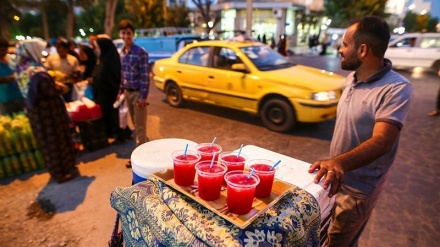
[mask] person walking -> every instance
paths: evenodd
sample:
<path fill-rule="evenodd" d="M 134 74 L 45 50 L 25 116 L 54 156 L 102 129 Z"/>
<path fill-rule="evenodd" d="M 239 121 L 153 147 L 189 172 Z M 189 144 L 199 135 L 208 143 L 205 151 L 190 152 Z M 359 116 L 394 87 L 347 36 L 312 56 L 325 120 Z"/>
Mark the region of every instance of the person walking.
<path fill-rule="evenodd" d="M 42 52 L 45 46 L 45 42 L 37 40 L 22 41 L 17 51 L 17 67 L 16 65 L 17 81 L 21 91 L 25 99 L 27 111 L 33 133 L 44 158 L 46 168 L 53 179 L 60 183 L 65 182 L 79 176 L 79 172 L 76 166 L 76 158 L 70 126 L 71 122 L 63 101 L 61 95 L 68 90 L 67 86 L 60 82 L 55 82 L 46 71 L 40 61 Z"/>
<path fill-rule="evenodd" d="M 113 104 L 116 100 L 118 95 L 121 78 L 121 63 L 119 55 L 112 41 L 107 38 L 97 38 L 94 45 L 96 54 L 98 54 L 99 60 L 93 72 L 92 80 L 93 94 L 93 100 L 102 108 L 102 117 L 105 127 L 107 138 L 113 137 L 113 134 L 116 134 L 119 127 L 118 113 L 117 109 L 113 108 Z"/>
<path fill-rule="evenodd" d="M 279 44 L 278 42 L 277 51 L 278 53 L 284 56 L 287 56 L 287 50 L 285 49 L 287 49 L 286 45 L 287 47 L 287 43 L 286 36 L 284 35 L 280 35 Z"/>
<path fill-rule="evenodd" d="M 9 46 L 9 42 L 6 39 L 0 38 L 0 115 L 12 114 L 16 112 L 22 111 L 24 106 L 24 102 L 22 96 L 18 87 L 14 73 L 15 73 L 12 63 L 8 57 L 7 52 Z"/>
<path fill-rule="evenodd" d="M 119 36 L 124 42 L 124 46 L 120 52 L 122 72 L 120 94 L 125 93 L 126 100 L 131 118 L 133 121 L 135 129 L 136 143 L 136 147 L 148 141 L 147 132 L 147 100 L 150 84 L 148 63 L 149 57 L 147 52 L 142 47 L 135 45 L 133 41 L 135 28 L 132 22 L 128 20 L 122 20 L 119 25 Z M 126 165 L 127 169 L 131 167 L 131 160 Z"/>
<path fill-rule="evenodd" d="M 338 104 L 336 123 L 330 147 L 330 159 L 316 161 L 309 168 L 310 173 L 317 172 L 313 182 L 317 183 L 323 178 L 323 189 L 329 189 L 329 197 L 336 195 L 331 221 L 328 231 L 328 246 L 333 247 L 356 246 L 359 238 L 384 187 L 388 177 L 389 170 L 395 158 L 401 129 L 402 129 L 413 98 L 413 88 L 410 82 L 404 77 L 392 70 L 392 62 L 384 58 L 390 36 L 389 25 L 383 20 L 377 17 L 368 16 L 356 20 L 346 30 L 340 50 L 341 58 L 341 68 L 345 70 L 354 70 L 347 78 L 346 85 Z"/>

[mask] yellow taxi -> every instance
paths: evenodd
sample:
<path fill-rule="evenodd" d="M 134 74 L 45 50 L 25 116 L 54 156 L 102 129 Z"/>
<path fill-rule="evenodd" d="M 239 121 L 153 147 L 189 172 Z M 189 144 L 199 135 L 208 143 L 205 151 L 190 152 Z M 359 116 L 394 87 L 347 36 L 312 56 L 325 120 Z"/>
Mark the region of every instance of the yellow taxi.
<path fill-rule="evenodd" d="M 335 117 L 337 104 L 341 94 L 344 81 L 343 77 L 334 73 L 306 66 L 295 64 L 275 51 L 265 44 L 253 41 L 223 41 L 207 41 L 197 42 L 187 45 L 169 58 L 156 61 L 153 68 L 153 80 L 155 86 L 166 94 L 167 101 L 171 106 L 178 107 L 183 105 L 186 100 L 195 101 L 236 109 L 259 115 L 264 125 L 270 130 L 280 132 L 287 132 L 294 128 L 297 122 L 320 122 Z"/>

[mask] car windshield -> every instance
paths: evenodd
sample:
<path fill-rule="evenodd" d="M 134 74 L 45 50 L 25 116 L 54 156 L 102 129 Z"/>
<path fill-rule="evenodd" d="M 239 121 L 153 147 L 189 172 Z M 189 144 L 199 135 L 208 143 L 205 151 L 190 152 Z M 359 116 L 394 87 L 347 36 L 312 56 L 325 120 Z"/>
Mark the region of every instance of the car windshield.
<path fill-rule="evenodd" d="M 260 71 L 265 71 L 281 69 L 293 66 L 294 64 L 267 46 L 250 46 L 246 47 L 239 48 L 252 62 Z"/>

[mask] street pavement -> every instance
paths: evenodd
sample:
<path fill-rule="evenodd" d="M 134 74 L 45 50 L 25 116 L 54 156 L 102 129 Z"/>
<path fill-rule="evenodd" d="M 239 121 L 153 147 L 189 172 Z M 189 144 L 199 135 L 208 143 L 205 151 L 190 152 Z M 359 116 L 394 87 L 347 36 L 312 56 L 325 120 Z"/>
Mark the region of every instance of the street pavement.
<path fill-rule="evenodd" d="M 42 170 L 12 178 L 0 180 L 0 194 L 1 224 L 0 241 L 2 246 L 106 246 L 111 234 L 116 212 L 109 205 L 109 194 L 116 186 L 130 186 L 132 176 L 131 170 L 124 167 L 134 147 L 133 140 L 92 152 L 84 151 L 78 158 L 81 177 L 63 184 L 58 184 L 51 180 L 47 172 Z M 382 195 L 360 240 L 360 247 L 381 246 L 385 247 L 404 246 L 435 246 L 440 236 L 440 192 L 439 187 L 440 163 L 437 152 L 440 135 L 440 117 L 434 118 L 427 117 L 426 113 L 433 109 L 440 80 L 434 73 L 430 72 L 417 74 L 406 71 L 399 71 L 412 82 L 415 90 L 414 103 L 402 132 L 397 156 L 391 171 L 389 183 Z M 149 99 L 150 103 L 148 125 L 148 135 L 151 140 L 163 138 L 184 138 L 199 142 L 210 141 L 214 132 L 220 138 L 224 151 L 238 148 L 237 143 L 253 144 L 312 163 L 316 158 L 327 155 L 334 121 L 330 121 L 310 127 L 301 127 L 292 134 L 283 134 L 271 132 L 264 128 L 259 120 L 238 112 L 228 111 L 221 116 L 211 114 L 209 106 L 195 106 L 191 109 L 179 109 L 171 108 L 163 102 L 165 96 L 152 86 Z M 308 65 L 346 75 L 348 71 L 340 71 L 339 60 L 335 55 L 321 56 L 309 53 L 290 57 L 295 63 Z M 47 202 L 55 208 L 55 213 L 48 215 L 41 211 L 36 214 L 31 210 L 37 203 Z M 243 139 L 237 142 L 237 135 Z M 179 120 L 174 118 L 177 113 Z"/>

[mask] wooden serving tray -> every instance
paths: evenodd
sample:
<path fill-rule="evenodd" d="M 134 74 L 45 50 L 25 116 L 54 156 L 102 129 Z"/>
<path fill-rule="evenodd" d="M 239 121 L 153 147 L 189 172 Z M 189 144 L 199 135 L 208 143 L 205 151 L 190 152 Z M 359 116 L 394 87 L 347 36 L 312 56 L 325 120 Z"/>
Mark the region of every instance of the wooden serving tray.
<path fill-rule="evenodd" d="M 287 192 L 293 188 L 294 186 L 283 181 L 276 179 L 274 181 L 270 197 L 264 198 L 254 198 L 252 209 L 247 215 L 237 215 L 230 212 L 228 210 L 226 202 L 226 198 L 227 194 L 226 189 L 221 192 L 220 198 L 214 201 L 206 201 L 198 197 L 197 188 L 197 177 L 193 186 L 186 187 L 177 185 L 174 181 L 174 169 L 167 169 L 167 170 L 156 172 L 151 175 L 155 176 L 168 185 L 196 201 L 223 218 L 234 224 L 242 229 L 246 228 L 252 221 L 282 198 Z"/>

